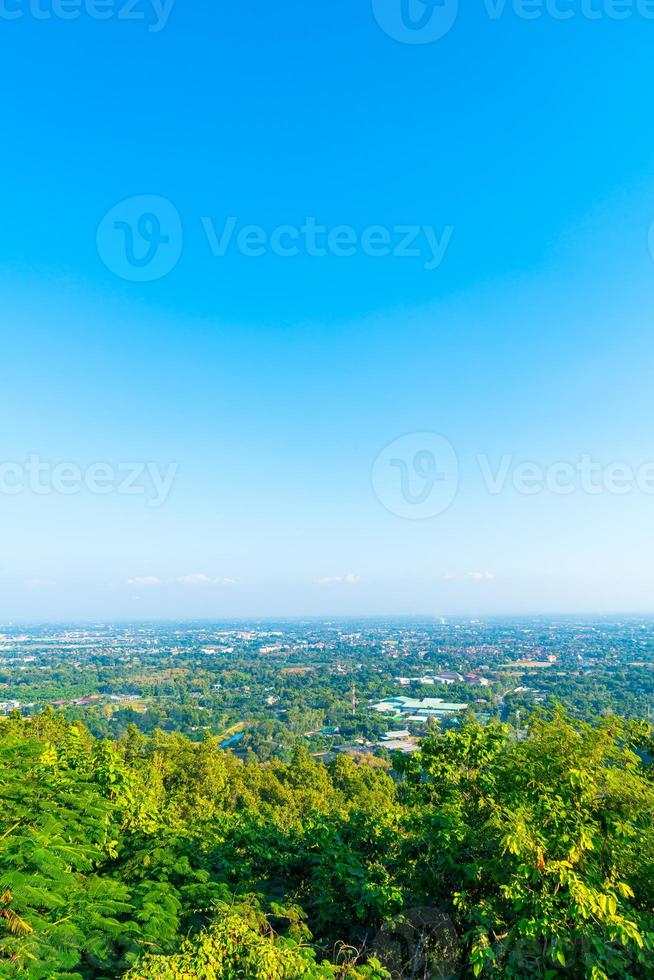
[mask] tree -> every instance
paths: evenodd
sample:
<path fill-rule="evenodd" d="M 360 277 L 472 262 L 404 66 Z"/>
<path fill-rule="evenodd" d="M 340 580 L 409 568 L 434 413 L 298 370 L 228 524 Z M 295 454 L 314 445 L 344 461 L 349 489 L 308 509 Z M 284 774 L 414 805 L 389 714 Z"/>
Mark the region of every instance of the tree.
<path fill-rule="evenodd" d="M 314 980 L 346 980 L 383 980 L 391 976 L 374 960 L 364 965 L 356 966 L 354 951 L 343 949 L 336 964 L 325 961 L 319 963 L 312 948 L 302 941 L 302 929 L 297 929 L 299 918 L 291 912 L 291 918 L 299 935 L 282 937 L 276 935 L 265 917 L 252 906 L 226 907 L 217 909 L 218 917 L 212 927 L 193 940 L 185 941 L 179 953 L 168 957 L 148 955 L 126 975 L 125 980 L 235 980 L 240 977 L 250 980 L 294 980 L 304 977 Z"/>
<path fill-rule="evenodd" d="M 559 972 L 578 977 L 647 976 L 654 947 L 654 839 L 652 833 L 654 793 L 638 756 L 631 751 L 629 728 L 613 717 L 594 726 L 573 723 L 559 710 L 551 720 L 536 719 L 526 740 L 515 741 L 504 726 L 467 724 L 461 732 L 426 740 L 407 777 L 411 805 L 409 859 L 416 869 L 423 894 L 450 897 L 450 910 L 468 945 L 468 957 L 473 975 L 491 974 L 505 977 L 552 976 Z"/>

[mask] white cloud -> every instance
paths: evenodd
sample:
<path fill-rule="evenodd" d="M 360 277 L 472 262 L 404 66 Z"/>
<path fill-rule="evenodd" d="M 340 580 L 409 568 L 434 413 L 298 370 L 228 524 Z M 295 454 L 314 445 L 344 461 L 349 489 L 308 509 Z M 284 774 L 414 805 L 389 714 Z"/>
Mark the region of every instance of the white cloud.
<path fill-rule="evenodd" d="M 492 581 L 496 578 L 493 573 L 485 571 L 473 571 L 466 573 L 451 573 L 443 576 L 443 581 L 473 581 L 477 582 L 488 581 Z"/>
<path fill-rule="evenodd" d="M 202 586 L 214 584 L 217 584 L 218 580 L 210 578 L 210 577 L 203 573 L 195 573 L 179 577 L 175 581 L 181 584 L 196 586 Z"/>
<path fill-rule="evenodd" d="M 319 579 L 318 584 L 327 586 L 343 584 L 348 585 L 358 585 L 361 581 L 361 577 L 352 573 L 348 573 L 344 575 L 326 576 Z"/>
<path fill-rule="evenodd" d="M 213 578 L 203 573 L 193 573 L 170 579 L 162 579 L 155 576 L 151 576 L 137 577 L 129 579 L 127 584 L 131 586 L 152 586 L 178 584 L 192 586 L 198 586 L 221 585 L 230 586 L 240 584 L 239 579 L 227 577 L 221 578 Z"/>
<path fill-rule="evenodd" d="M 27 580 L 24 584 L 27 589 L 43 589 L 55 587 L 57 583 L 52 580 L 37 578 Z"/>
<path fill-rule="evenodd" d="M 222 585 L 228 586 L 240 584 L 238 579 L 229 577 L 217 578 L 213 578 L 203 573 L 194 573 L 187 575 L 178 577 L 174 581 L 180 584 L 195 586 Z"/>

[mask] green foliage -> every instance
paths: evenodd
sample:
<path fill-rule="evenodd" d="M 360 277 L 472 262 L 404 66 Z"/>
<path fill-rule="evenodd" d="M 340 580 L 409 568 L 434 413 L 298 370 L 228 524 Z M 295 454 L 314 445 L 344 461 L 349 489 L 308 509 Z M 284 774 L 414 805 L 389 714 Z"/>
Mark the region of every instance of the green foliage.
<path fill-rule="evenodd" d="M 654 955 L 654 839 L 652 832 L 654 794 L 639 758 L 629 749 L 630 729 L 615 719 L 604 720 L 595 727 L 573 724 L 560 712 L 550 720 L 536 720 L 526 740 L 510 740 L 508 730 L 498 725 L 483 729 L 473 724 L 444 738 L 428 740 L 409 774 L 412 832 L 409 844 L 412 860 L 421 867 L 421 887 L 427 894 L 451 894 L 454 920 L 464 932 L 472 974 L 510 977 L 551 976 L 559 972 L 574 976 L 646 976 Z"/>
<path fill-rule="evenodd" d="M 33 738 L 20 741 L 11 734 L 0 743 L 0 791 L 2 798 L 3 829 L 0 835 L 0 888 L 3 908 L 0 915 L 0 975 L 11 976 L 24 970 L 36 979 L 76 973 L 84 956 L 98 972 L 113 968 L 119 958 L 118 951 L 128 943 L 131 931 L 127 887 L 117 879 L 99 876 L 97 868 L 115 855 L 118 826 L 113 805 L 98 792 L 85 768 L 83 735 L 72 727 L 67 733 L 63 751 Z"/>
<path fill-rule="evenodd" d="M 183 943 L 180 953 L 170 956 L 146 955 L 137 966 L 127 974 L 126 980 L 234 980 L 241 977 L 251 980 L 295 980 L 299 978 L 351 978 L 355 980 L 381 980 L 390 976 L 374 959 L 362 966 L 356 966 L 350 950 L 342 949 L 337 964 L 326 961 L 319 963 L 312 948 L 290 936 L 283 938 L 275 934 L 265 917 L 251 908 L 232 908 L 225 906 L 216 909 L 218 919 L 211 928 L 194 939 Z"/>
<path fill-rule="evenodd" d="M 290 762 L 246 763 L 219 749 L 216 738 L 193 742 L 178 734 L 128 730 L 120 741 L 95 740 L 84 727 L 48 710 L 30 720 L 12 716 L 0 724 L 0 978 L 103 980 L 323 977 L 381 978 L 390 975 L 372 957 L 377 937 L 390 935 L 392 923 L 413 921 L 410 909 L 428 910 L 452 924 L 446 940 L 462 977 L 648 977 L 654 961 L 654 781 L 650 764 L 651 734 L 647 726 L 608 717 L 593 726 L 572 721 L 561 712 L 535 719 L 523 738 L 497 722 L 482 728 L 471 718 L 458 730 L 431 734 L 413 756 L 398 760 L 395 776 L 340 755 L 326 767 L 297 747 Z M 406 948 L 405 965 L 416 976 L 433 976 L 413 948 Z"/>

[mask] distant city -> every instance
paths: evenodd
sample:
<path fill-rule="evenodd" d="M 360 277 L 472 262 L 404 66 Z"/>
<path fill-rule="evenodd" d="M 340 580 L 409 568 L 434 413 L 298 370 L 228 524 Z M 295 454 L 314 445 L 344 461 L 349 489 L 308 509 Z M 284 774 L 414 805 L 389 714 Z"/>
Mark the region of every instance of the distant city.
<path fill-rule="evenodd" d="M 457 729 L 467 715 L 483 726 L 496 719 L 511 724 L 520 736 L 533 713 L 547 711 L 559 703 L 575 718 L 589 720 L 613 712 L 628 717 L 649 719 L 654 703 L 654 619 L 633 617 L 619 620 L 555 619 L 400 621 L 299 621 L 295 622 L 0 626 L 0 713 L 31 716 L 47 708 L 61 713 L 70 721 L 82 721 L 97 737 L 121 737 L 132 725 L 144 733 L 182 731 L 194 740 L 217 735 L 220 747 L 244 758 L 289 758 L 296 745 L 304 745 L 314 756 L 327 762 L 340 752 L 384 766 L 391 752 L 413 753 L 427 732 Z"/>

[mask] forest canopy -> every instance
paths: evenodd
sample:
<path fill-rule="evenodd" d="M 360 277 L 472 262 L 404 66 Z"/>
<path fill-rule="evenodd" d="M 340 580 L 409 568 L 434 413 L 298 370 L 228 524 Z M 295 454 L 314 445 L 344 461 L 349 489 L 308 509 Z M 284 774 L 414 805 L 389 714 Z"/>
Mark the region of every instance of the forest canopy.
<path fill-rule="evenodd" d="M 533 719 L 525 734 L 498 722 L 483 727 L 470 717 L 459 730 L 427 736 L 413 756 L 395 758 L 391 772 L 339 755 L 326 765 L 297 748 L 291 762 L 244 762 L 223 750 L 214 736 L 196 743 L 175 732 L 145 735 L 132 727 L 119 740 L 95 739 L 80 722 L 70 723 L 50 709 L 27 720 L 16 712 L 0 723 L 0 976 L 76 980 L 125 977 L 131 980 L 211 980 L 215 978 L 388 977 L 645 977 L 654 974 L 654 792 L 650 727 L 610 716 L 593 725 L 571 720 L 560 710 Z"/>

